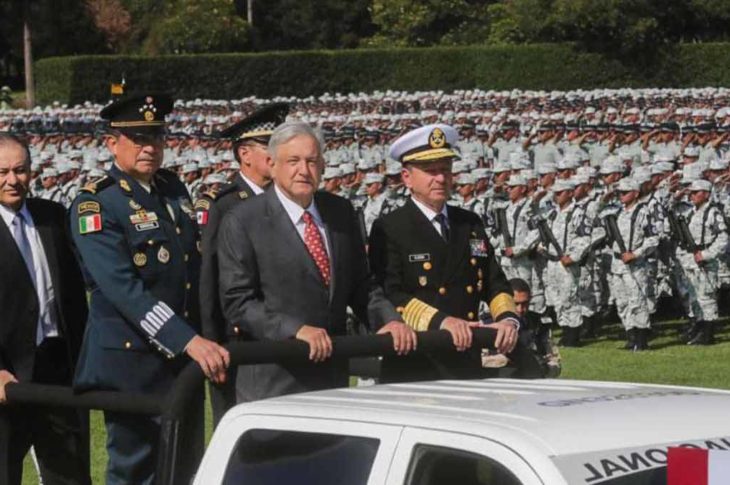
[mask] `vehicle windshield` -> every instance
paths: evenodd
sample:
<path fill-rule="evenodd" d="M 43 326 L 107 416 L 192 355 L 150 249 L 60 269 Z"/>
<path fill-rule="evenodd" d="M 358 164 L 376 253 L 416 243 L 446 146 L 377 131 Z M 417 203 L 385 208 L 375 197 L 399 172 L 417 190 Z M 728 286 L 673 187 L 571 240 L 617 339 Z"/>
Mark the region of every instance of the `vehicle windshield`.
<path fill-rule="evenodd" d="M 379 439 L 330 434 L 258 429 L 246 432 L 239 440 L 227 466 L 223 485 L 247 484 L 266 485 L 281 485 L 291 483 L 302 485 L 366 485 L 379 445 Z"/>
<path fill-rule="evenodd" d="M 552 459 L 571 485 L 587 484 L 594 485 L 667 485 L 667 456 L 669 447 L 685 447 L 701 449 L 730 451 L 730 437 L 689 440 L 678 442 L 648 445 L 641 447 L 615 449 L 595 452 L 553 456 Z"/>

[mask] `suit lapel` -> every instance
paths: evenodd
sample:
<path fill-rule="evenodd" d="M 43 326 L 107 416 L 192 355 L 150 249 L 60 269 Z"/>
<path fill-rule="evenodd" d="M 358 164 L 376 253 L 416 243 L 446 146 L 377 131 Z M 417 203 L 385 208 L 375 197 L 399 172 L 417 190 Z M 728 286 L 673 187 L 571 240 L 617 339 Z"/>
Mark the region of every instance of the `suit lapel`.
<path fill-rule="evenodd" d="M 461 263 L 468 253 L 469 243 L 469 226 L 461 221 L 457 211 L 447 206 L 447 210 L 450 227 L 450 240 L 449 238 L 444 277 L 444 281 L 448 282 L 453 275 L 457 272 Z"/>
<path fill-rule="evenodd" d="M 46 257 L 48 267 L 52 282 L 54 288 L 60 288 L 59 276 L 57 273 L 57 263 L 58 259 L 53 228 L 42 214 L 29 203 L 29 210 L 33 218 L 34 224 L 41 240 Z"/>
<path fill-rule="evenodd" d="M 324 282 L 317 266 L 288 214 L 279 200 L 275 190 L 271 190 L 261 195 L 267 197 L 268 213 L 274 230 L 280 237 L 282 241 L 293 241 L 289 248 L 299 253 L 296 258 L 297 261 L 302 261 L 309 273 L 324 285 Z"/>
<path fill-rule="evenodd" d="M 25 264 L 23 257 L 9 229 L 2 219 L 0 219 L 0 247 L 9 248 L 7 254 L 3 257 L 7 257 L 8 265 L 15 269 L 9 274 L 23 274 L 27 285 L 33 286 L 33 282 Z"/>
<path fill-rule="evenodd" d="M 63 296 L 61 293 L 63 287 L 58 273 L 59 269 L 59 263 L 56 240 L 54 233 L 54 227 L 43 213 L 35 208 L 31 203 L 28 207 L 30 211 L 46 257 L 46 264 L 50 275 L 52 287 L 54 288 L 55 297 L 56 315 L 58 319 L 59 330 L 65 335 L 66 331 L 66 324 L 64 320 L 64 313 L 61 308 L 61 300 Z"/>
<path fill-rule="evenodd" d="M 337 222 L 333 220 L 332 215 L 326 206 L 315 192 L 315 203 L 325 226 L 325 231 L 329 245 L 330 279 L 329 294 L 331 303 L 335 287 L 337 283 L 337 269 L 336 264 L 342 261 L 340 254 L 342 245 L 341 238 L 341 234 L 334 229 L 338 227 Z M 319 275 L 318 267 L 317 274 Z"/>
<path fill-rule="evenodd" d="M 437 248 L 439 252 L 443 252 L 446 247 L 446 242 L 436 229 L 433 224 L 410 198 L 406 203 L 405 207 L 413 214 L 407 218 L 409 221 L 413 221 L 415 233 L 421 235 L 428 241 L 428 245 L 431 247 Z"/>

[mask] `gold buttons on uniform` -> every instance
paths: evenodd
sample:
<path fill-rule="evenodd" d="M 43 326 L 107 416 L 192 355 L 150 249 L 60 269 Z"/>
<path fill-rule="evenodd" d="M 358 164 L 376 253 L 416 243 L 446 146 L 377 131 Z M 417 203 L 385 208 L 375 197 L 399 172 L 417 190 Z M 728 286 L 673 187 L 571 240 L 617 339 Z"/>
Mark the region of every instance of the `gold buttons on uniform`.
<path fill-rule="evenodd" d="M 440 287 L 438 291 L 440 295 L 445 295 L 447 292 L 446 288 L 444 287 Z"/>
<path fill-rule="evenodd" d="M 481 268 L 479 269 L 478 270 L 477 275 L 479 279 L 482 279 L 483 277 L 483 272 Z"/>
<path fill-rule="evenodd" d="M 467 317 L 471 320 L 472 320 L 476 317 L 475 316 L 474 312 L 468 312 Z"/>
<path fill-rule="evenodd" d="M 125 341 L 124 344 L 124 348 L 126 349 L 130 349 L 132 345 L 130 341 Z"/>
<path fill-rule="evenodd" d="M 240 332 L 240 327 L 235 325 L 233 329 L 235 334 L 238 335 Z"/>
<path fill-rule="evenodd" d="M 177 234 L 181 234 L 182 231 L 181 231 L 180 227 L 176 227 L 176 232 Z"/>
<path fill-rule="evenodd" d="M 423 265 L 423 269 L 427 271 L 431 270 L 432 268 L 432 264 L 429 262 L 424 262 Z"/>
<path fill-rule="evenodd" d="M 191 283 L 187 282 L 189 283 L 186 283 L 186 290 L 190 290 L 191 288 Z"/>
<path fill-rule="evenodd" d="M 149 246 L 153 246 L 154 245 L 154 241 L 152 240 L 148 240 L 147 243 Z"/>
<path fill-rule="evenodd" d="M 470 259 L 470 263 L 472 266 L 476 266 L 477 262 L 476 258 L 472 258 Z"/>
<path fill-rule="evenodd" d="M 473 286 L 469 285 L 466 288 L 467 293 L 472 294 L 474 290 Z"/>

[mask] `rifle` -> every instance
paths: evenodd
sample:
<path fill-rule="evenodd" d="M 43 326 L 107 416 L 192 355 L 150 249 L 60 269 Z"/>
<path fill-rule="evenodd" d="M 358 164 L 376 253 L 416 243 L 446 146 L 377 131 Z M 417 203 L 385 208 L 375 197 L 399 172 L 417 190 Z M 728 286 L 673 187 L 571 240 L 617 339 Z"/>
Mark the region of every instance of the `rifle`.
<path fill-rule="evenodd" d="M 677 215 L 676 218 L 679 232 L 680 236 L 680 244 L 684 250 L 693 254 L 701 249 L 696 243 L 693 238 L 689 229 L 687 221 L 683 215 Z"/>
<path fill-rule="evenodd" d="M 546 249 L 552 244 L 555 248 L 560 258 L 564 257 L 564 252 L 555 237 L 551 229 L 544 218 L 541 217 L 536 220 L 536 225 L 541 239 L 546 248 Z"/>
<path fill-rule="evenodd" d="M 626 253 L 627 249 L 617 224 L 617 218 L 615 214 L 610 214 L 605 217 L 607 231 L 612 241 L 614 241 L 617 243 L 622 254 Z"/>
<path fill-rule="evenodd" d="M 502 236 L 505 248 L 512 247 L 514 244 L 511 237 L 506 216 L 506 211 L 503 207 L 498 209 L 496 209 L 497 223 L 498 228 Z"/>

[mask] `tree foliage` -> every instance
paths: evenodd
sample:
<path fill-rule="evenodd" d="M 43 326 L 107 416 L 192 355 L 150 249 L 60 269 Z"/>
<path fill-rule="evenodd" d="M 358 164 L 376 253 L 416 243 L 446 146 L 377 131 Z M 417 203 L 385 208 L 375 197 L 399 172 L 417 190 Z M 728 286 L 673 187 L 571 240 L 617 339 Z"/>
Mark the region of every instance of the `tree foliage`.
<path fill-rule="evenodd" d="M 95 26 L 105 37 L 107 41 L 107 47 L 112 51 L 118 50 L 124 43 L 128 37 L 131 30 L 131 16 L 120 0 L 86 0 L 86 10 L 93 21 Z"/>
<path fill-rule="evenodd" d="M 248 24 L 237 14 L 232 0 L 175 0 L 168 3 L 164 17 L 158 22 L 151 26 L 150 33 L 143 45 L 143 52 L 157 54 L 178 54 L 216 52 L 233 52 L 246 49 L 248 45 Z"/>
<path fill-rule="evenodd" d="M 368 9 L 371 0 L 312 0 L 308 1 L 294 0 L 256 0 L 253 13 L 252 43 L 254 49 L 260 51 L 267 50 L 336 49 L 357 47 L 363 38 L 372 35 L 374 29 Z"/>
<path fill-rule="evenodd" d="M 425 46 L 444 44 L 507 44 L 558 42 L 573 42 L 583 49 L 625 59 L 645 56 L 682 41 L 718 41 L 730 38 L 730 3 L 726 0 L 372 0 L 373 20 L 379 30 L 370 42 L 376 45 Z"/>

